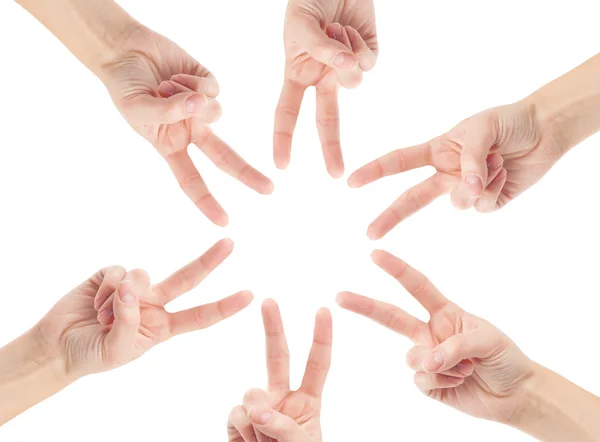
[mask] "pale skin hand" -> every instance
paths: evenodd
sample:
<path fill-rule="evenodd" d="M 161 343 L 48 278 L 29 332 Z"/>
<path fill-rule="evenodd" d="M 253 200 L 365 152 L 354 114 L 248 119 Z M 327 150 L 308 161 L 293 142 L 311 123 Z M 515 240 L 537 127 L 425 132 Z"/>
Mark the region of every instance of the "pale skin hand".
<path fill-rule="evenodd" d="M 188 146 L 193 143 L 220 169 L 261 194 L 273 193 L 274 186 L 270 180 L 247 163 L 210 129 L 209 124 L 219 119 L 222 110 L 216 99 L 219 92 L 219 86 L 214 76 L 204 67 L 170 40 L 146 28 L 140 27 L 123 42 L 120 55 L 114 60 L 104 66 L 101 75 L 117 107 L 132 127 L 152 144 L 167 162 L 182 189 L 194 204 L 214 223 L 221 226 L 228 225 L 228 217 L 225 211 L 211 194 L 188 153 Z"/>
<path fill-rule="evenodd" d="M 369 318 L 412 340 L 415 345 L 407 355 L 407 364 L 416 372 L 414 380 L 418 388 L 427 395 L 450 406 L 473 416 L 507 424 L 516 412 L 520 410 L 525 396 L 525 384 L 534 374 L 535 366 L 506 335 L 489 323 L 466 312 L 445 298 L 426 277 L 399 259 L 384 251 L 375 251 L 372 258 L 377 265 L 400 282 L 404 287 L 430 314 L 429 322 L 423 322 L 395 306 L 348 292 L 340 293 L 337 300 L 341 307 Z"/>
<path fill-rule="evenodd" d="M 266 391 L 256 389 L 250 390 L 245 394 L 243 404 L 234 408 L 230 414 L 228 424 L 229 442 L 270 442 L 274 440 L 281 442 L 321 442 L 322 438 L 320 421 L 321 401 L 322 394 L 331 362 L 332 334 L 332 320 L 328 309 L 320 309 L 316 316 L 314 338 L 302 384 L 298 391 L 290 391 L 290 356 L 279 309 L 275 301 L 267 300 L 263 303 L 262 310 L 266 339 L 268 386 Z"/>
<path fill-rule="evenodd" d="M 357 87 L 362 80 L 363 73 L 372 69 L 376 63 L 378 48 L 373 0 L 290 0 L 286 14 L 284 36 L 286 63 L 284 84 L 276 111 L 274 130 L 274 159 L 278 168 L 285 169 L 290 161 L 293 135 L 305 90 L 313 85 L 316 89 L 316 113 L 317 127 L 328 172 L 335 178 L 341 177 L 345 171 L 341 148 L 338 100 L 339 85 L 349 88 Z"/>
<path fill-rule="evenodd" d="M 502 207 L 540 180 L 561 157 L 565 153 L 550 132 L 536 115 L 535 107 L 522 102 L 511 105 L 490 109 L 465 120 L 447 133 L 423 144 L 394 151 L 362 167 L 349 177 L 348 182 L 351 187 L 361 187 L 382 178 L 425 166 L 433 166 L 436 174 L 405 192 L 369 226 L 368 235 L 371 239 L 380 239 L 401 222 L 443 195 L 451 192 L 452 203 L 461 210 L 473 207 L 480 212 L 491 212 Z"/>
<path fill-rule="evenodd" d="M 177 335 L 209 327 L 235 314 L 246 307 L 253 299 L 251 292 L 241 292 L 213 303 L 174 313 L 167 312 L 164 307 L 174 299 L 194 288 L 232 252 L 233 243 L 229 240 L 222 240 L 203 255 L 158 284 L 151 285 L 147 274 L 141 270 L 127 271 L 121 267 L 116 266 L 103 269 L 61 299 L 39 323 L 36 328 L 51 353 L 58 354 L 65 363 L 69 378 L 79 377 L 116 368 L 138 358 L 152 347 Z"/>

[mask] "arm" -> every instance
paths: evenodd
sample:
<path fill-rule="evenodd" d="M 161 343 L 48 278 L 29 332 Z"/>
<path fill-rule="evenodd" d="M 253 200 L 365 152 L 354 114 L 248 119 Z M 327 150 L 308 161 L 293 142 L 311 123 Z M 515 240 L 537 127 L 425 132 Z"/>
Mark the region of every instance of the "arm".
<path fill-rule="evenodd" d="M 115 59 L 119 52 L 119 45 L 135 30 L 142 26 L 112 0 L 17 0 L 17 2 L 35 17 L 51 32 L 87 67 L 98 76 L 102 78 L 102 66 Z"/>
<path fill-rule="evenodd" d="M 538 90 L 524 101 L 533 104 L 540 119 L 545 122 L 547 127 L 563 150 L 567 151 L 587 138 L 600 130 L 600 53 L 581 65 Z"/>
<path fill-rule="evenodd" d="M 592 442 L 600 441 L 600 399 L 557 374 L 543 367 L 538 366 L 535 374 L 526 385 L 522 407 L 508 424 L 544 442 L 556 442 L 569 441 Z"/>
<path fill-rule="evenodd" d="M 38 330 L 34 328 L 0 350 L 0 426 L 29 408 L 60 391 L 74 381 L 67 374 L 66 365 L 60 356 L 51 352 Z"/>

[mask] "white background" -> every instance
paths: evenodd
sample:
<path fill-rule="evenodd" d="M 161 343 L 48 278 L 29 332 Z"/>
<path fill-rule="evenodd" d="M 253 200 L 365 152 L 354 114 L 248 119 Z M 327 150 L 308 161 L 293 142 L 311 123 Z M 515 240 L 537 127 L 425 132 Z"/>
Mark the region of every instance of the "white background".
<path fill-rule="evenodd" d="M 383 440 L 525 441 L 530 439 L 509 428 L 469 418 L 419 394 L 403 361 L 411 342 L 334 306 L 335 293 L 348 289 L 394 303 L 426 318 L 414 300 L 369 261 L 373 247 L 387 248 L 429 276 L 450 299 L 497 325 L 514 339 L 529 356 L 596 394 L 600 392 L 597 343 L 599 226 L 597 165 L 600 161 L 597 136 L 571 151 L 540 184 L 494 215 L 455 211 L 446 197 L 406 221 L 377 245 L 365 238 L 367 225 L 404 190 L 432 173 L 426 169 L 387 179 L 357 191 L 326 176 L 314 123 L 314 91 L 307 93 L 297 130 L 290 170 L 277 172 L 271 160 L 272 121 L 283 73 L 282 27 L 286 1 L 130 0 L 123 5 L 140 21 L 177 42 L 215 73 L 221 85 L 224 115 L 214 129 L 250 162 L 272 178 L 278 188 L 271 198 L 257 195 L 218 171 L 194 148 L 190 148 L 211 189 L 230 214 L 231 226 L 224 230 L 210 224 L 183 195 L 160 156 L 121 119 L 101 84 L 36 21 L 12 2 L 0 2 L 1 89 L 0 232 L 0 342 L 5 344 L 28 329 L 65 293 L 106 264 L 144 268 L 156 283 L 227 235 L 237 241 L 233 256 L 200 287 L 174 303 L 174 310 L 214 300 L 242 289 L 252 289 L 257 299 L 246 311 L 216 327 L 167 342 L 128 366 L 80 381 L 1 428 L 0 439 L 8 441 L 58 440 L 65 441 L 224 441 L 227 414 L 248 388 L 265 386 L 263 335 L 259 308 L 261 299 L 273 297 L 280 303 L 292 353 L 293 380 L 300 382 L 311 339 L 314 314 L 320 305 L 332 308 L 334 319 L 334 357 L 322 411 L 325 441 Z M 341 92 L 343 148 L 348 172 L 392 149 L 425 141 L 479 110 L 518 100 L 598 52 L 597 6 L 594 1 L 401 1 L 376 1 L 381 52 L 378 65 L 358 90 Z"/>

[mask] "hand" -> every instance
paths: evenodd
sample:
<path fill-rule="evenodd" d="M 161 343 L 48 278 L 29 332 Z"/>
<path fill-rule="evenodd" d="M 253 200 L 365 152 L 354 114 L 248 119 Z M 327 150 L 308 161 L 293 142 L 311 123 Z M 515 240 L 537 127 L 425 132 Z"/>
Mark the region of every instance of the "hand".
<path fill-rule="evenodd" d="M 335 178 L 340 178 L 345 170 L 341 151 L 338 101 L 337 97 L 339 85 L 349 88 L 358 86 L 362 80 L 362 71 L 369 71 L 375 66 L 378 48 L 373 0 L 290 0 L 285 21 L 284 40 L 286 56 L 285 79 L 275 116 L 274 139 L 274 159 L 278 168 L 285 169 L 290 161 L 293 134 L 305 90 L 312 85 L 316 88 L 317 126 L 328 172 Z"/>
<path fill-rule="evenodd" d="M 452 407 L 476 417 L 507 423 L 522 404 L 525 393 L 525 383 L 534 373 L 534 365 L 509 338 L 491 324 L 466 312 L 445 298 L 426 277 L 397 258 L 383 251 L 376 251 L 373 255 L 374 262 L 386 272 L 397 279 L 404 287 L 430 314 L 429 322 L 425 323 L 394 306 L 348 292 L 339 294 L 337 300 L 341 307 L 369 318 L 411 339 L 415 345 L 407 354 L 407 363 L 416 373 L 414 380 L 418 388 L 427 395 Z"/>
<path fill-rule="evenodd" d="M 487 110 L 464 121 L 447 133 L 424 144 L 394 151 L 370 163 L 353 173 L 348 180 L 350 187 L 360 187 L 384 177 L 426 166 L 435 166 L 436 174 L 407 191 L 370 225 L 367 233 L 371 239 L 380 239 L 402 221 L 444 194 L 451 192 L 452 202 L 458 209 L 466 209 L 474 206 L 479 212 L 490 212 L 502 207 L 540 180 L 561 157 L 564 152 L 544 124 L 537 118 L 533 107 L 524 102 Z"/>
<path fill-rule="evenodd" d="M 328 309 L 320 309 L 316 316 L 313 345 L 309 357 L 302 385 L 298 391 L 290 391 L 290 356 L 278 306 L 273 300 L 267 300 L 263 303 L 262 310 L 266 338 L 268 383 L 267 391 L 255 389 L 246 392 L 243 405 L 235 407 L 229 416 L 228 431 L 230 442 L 271 442 L 271 438 L 281 442 L 322 442 L 320 419 L 321 398 L 331 361 L 332 333 L 332 320 Z"/>
<path fill-rule="evenodd" d="M 217 80 L 210 72 L 170 40 L 143 27 L 139 27 L 124 43 L 118 58 L 104 68 L 103 79 L 117 107 L 131 126 L 154 146 L 167 162 L 183 191 L 208 218 L 217 225 L 223 226 L 228 223 L 228 215 L 211 194 L 187 152 L 190 142 L 198 146 L 218 168 L 260 193 L 269 195 L 274 189 L 271 181 L 249 165 L 223 141 L 212 132 L 209 125 L 221 116 L 221 107 L 215 99 L 219 92 Z"/>
<path fill-rule="evenodd" d="M 252 293 L 242 292 L 216 302 L 176 313 L 167 313 L 165 305 L 195 287 L 232 253 L 233 243 L 229 240 L 222 240 L 202 256 L 178 271 L 161 283 L 150 286 L 149 276 L 142 270 L 132 270 L 128 272 L 120 266 L 109 267 L 102 270 L 61 299 L 39 323 L 36 327 L 48 346 L 65 361 L 67 371 L 75 378 L 116 368 L 138 358 L 152 347 L 177 335 L 209 327 L 235 314 L 246 307 L 252 301 Z"/>

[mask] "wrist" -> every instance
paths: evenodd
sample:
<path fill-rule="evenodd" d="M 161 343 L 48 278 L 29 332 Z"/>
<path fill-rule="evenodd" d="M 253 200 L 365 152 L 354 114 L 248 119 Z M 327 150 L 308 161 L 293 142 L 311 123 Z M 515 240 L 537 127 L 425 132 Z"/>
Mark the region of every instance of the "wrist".
<path fill-rule="evenodd" d="M 113 0 L 17 0 L 18 3 L 26 9 L 54 34 L 82 63 L 100 78 L 104 65 L 111 62 L 121 53 L 123 44 L 141 25 L 134 19 Z"/>
<path fill-rule="evenodd" d="M 559 375 L 535 363 L 533 375 L 525 382 L 523 392 L 518 409 L 507 424 L 544 442 L 561 442 L 567 440 L 576 440 L 582 442 L 597 442 L 600 434 L 600 426 L 597 417 L 600 413 L 600 400 L 595 396 L 575 385 Z"/>
<path fill-rule="evenodd" d="M 537 122 L 545 133 L 555 141 L 562 153 L 565 153 L 573 147 L 600 130 L 600 84 L 598 80 L 600 76 L 600 54 L 559 78 L 546 85 L 523 100 L 524 104 L 534 110 Z"/>

